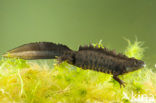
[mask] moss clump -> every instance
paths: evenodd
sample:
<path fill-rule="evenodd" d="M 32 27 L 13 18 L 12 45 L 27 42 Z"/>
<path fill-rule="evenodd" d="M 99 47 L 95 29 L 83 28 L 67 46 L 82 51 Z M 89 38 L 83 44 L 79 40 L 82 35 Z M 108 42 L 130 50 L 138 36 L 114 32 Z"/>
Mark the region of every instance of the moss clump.
<path fill-rule="evenodd" d="M 131 43 L 131 41 L 127 39 L 126 39 L 128 43 L 128 45 L 125 51 L 125 55 L 127 55 L 129 57 L 134 57 L 138 59 L 142 59 L 143 58 L 144 48 L 142 48 L 143 42 L 137 41 L 137 40 L 133 43 Z"/>
<path fill-rule="evenodd" d="M 80 68 L 75 67 L 70 65 L 65 62 L 60 65 L 54 64 L 54 68 L 46 64 L 39 64 L 32 62 L 28 62 L 24 60 L 18 59 L 6 59 L 2 58 L 0 62 L 0 102 L 5 103 L 13 103 L 11 102 L 18 103 L 96 103 L 121 102 L 126 103 L 133 102 L 134 99 L 139 99 L 139 96 L 151 98 L 156 98 L 156 73 L 152 72 L 150 68 L 144 68 L 137 71 L 119 77 L 127 83 L 126 88 L 121 88 L 117 82 L 113 80 L 111 75 L 94 71 L 88 70 L 83 70 Z M 133 43 L 128 42 L 130 43 L 125 51 L 125 54 L 130 57 L 133 56 L 140 59 L 142 58 L 144 49 L 140 46 L 141 42 L 137 41 Z M 102 44 L 99 45 L 102 46 Z"/>

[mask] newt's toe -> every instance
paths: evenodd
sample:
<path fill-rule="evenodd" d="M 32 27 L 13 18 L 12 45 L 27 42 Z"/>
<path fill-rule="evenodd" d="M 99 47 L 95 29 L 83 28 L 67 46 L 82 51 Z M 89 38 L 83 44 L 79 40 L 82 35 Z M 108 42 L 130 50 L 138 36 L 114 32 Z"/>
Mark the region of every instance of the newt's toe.
<path fill-rule="evenodd" d="M 124 88 L 126 83 L 116 76 L 114 74 L 113 78 L 118 82 L 119 82 L 120 86 L 120 89 L 123 85 Z"/>

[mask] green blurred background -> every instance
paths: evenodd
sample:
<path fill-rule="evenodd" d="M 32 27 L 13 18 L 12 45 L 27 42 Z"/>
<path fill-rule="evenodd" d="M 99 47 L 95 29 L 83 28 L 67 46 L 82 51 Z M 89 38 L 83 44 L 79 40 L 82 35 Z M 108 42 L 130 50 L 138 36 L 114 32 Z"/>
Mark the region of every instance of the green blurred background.
<path fill-rule="evenodd" d="M 144 60 L 149 61 L 149 64 L 154 66 L 156 62 L 156 47 L 155 49 L 156 41 L 155 42 L 156 34 L 156 0 L 0 0 L 0 52 L 3 53 L 10 49 L 26 43 L 40 41 L 49 41 L 57 43 L 63 43 L 76 50 L 80 44 L 82 45 L 91 43 L 95 43 L 99 41 L 99 40 L 103 40 L 103 44 L 107 46 L 115 49 L 119 52 L 124 50 L 127 46 L 127 42 L 122 38 L 128 38 L 134 41 L 136 36 L 139 41 L 143 41 L 146 48 L 145 56 Z"/>

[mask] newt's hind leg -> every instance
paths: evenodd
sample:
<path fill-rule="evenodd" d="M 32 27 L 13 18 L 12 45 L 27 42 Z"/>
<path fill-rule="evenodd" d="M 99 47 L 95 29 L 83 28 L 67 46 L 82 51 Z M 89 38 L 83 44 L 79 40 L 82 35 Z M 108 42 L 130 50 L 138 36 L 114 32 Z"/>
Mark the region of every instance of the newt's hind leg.
<path fill-rule="evenodd" d="M 113 77 L 118 83 L 119 81 L 120 87 L 120 89 L 122 85 L 124 88 L 126 83 L 119 78 L 115 75 L 113 75 Z"/>

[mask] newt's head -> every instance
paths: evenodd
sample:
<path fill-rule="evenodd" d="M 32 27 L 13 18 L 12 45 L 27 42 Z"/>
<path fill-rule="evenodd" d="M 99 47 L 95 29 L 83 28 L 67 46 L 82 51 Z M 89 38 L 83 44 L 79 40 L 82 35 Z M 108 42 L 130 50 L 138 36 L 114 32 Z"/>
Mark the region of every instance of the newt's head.
<path fill-rule="evenodd" d="M 127 61 L 126 72 L 131 72 L 142 68 L 146 66 L 147 65 L 143 62 L 145 61 L 134 59 L 135 58 L 130 58 L 128 62 Z"/>

